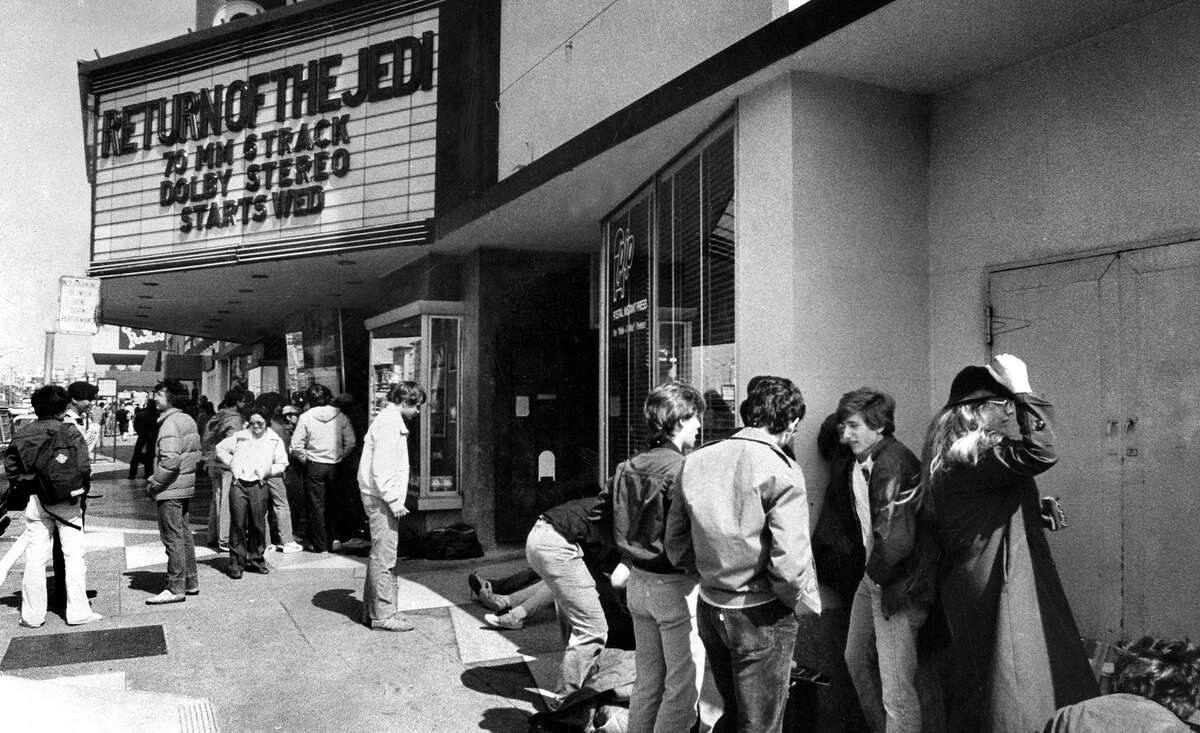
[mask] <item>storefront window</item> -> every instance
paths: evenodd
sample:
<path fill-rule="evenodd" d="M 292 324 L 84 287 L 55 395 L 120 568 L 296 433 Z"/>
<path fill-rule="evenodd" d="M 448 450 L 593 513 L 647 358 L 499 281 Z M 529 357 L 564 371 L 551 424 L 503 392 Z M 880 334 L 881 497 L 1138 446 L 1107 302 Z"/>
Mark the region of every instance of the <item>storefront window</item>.
<path fill-rule="evenodd" d="M 648 189 L 625 209 L 607 223 L 608 297 L 605 302 L 608 313 L 608 383 L 607 406 L 609 456 L 612 466 L 644 448 L 646 436 L 642 406 L 649 389 L 651 341 L 650 324 L 650 287 L 652 190 Z"/>
<path fill-rule="evenodd" d="M 736 429 L 737 387 L 734 292 L 735 235 L 734 208 L 734 124 L 731 120 L 705 136 L 669 168 L 657 175 L 650 187 L 604 223 L 608 322 L 606 351 L 608 415 L 607 463 L 609 468 L 646 446 L 641 406 L 651 386 L 673 378 L 689 382 L 703 393 L 708 405 L 700 441 L 708 441 L 728 436 Z"/>
<path fill-rule="evenodd" d="M 462 310 L 459 303 L 419 302 L 366 321 L 371 333 L 370 347 L 371 418 L 385 405 L 390 384 L 402 381 L 415 381 L 426 389 L 428 400 L 417 419 L 410 424 L 410 489 L 419 493 L 418 509 L 440 509 L 461 507 L 459 421 L 461 385 L 460 357 L 461 351 L 461 318 L 455 314 L 444 314 L 448 310 Z"/>
<path fill-rule="evenodd" d="M 284 332 L 286 360 L 287 389 L 292 392 L 301 391 L 313 384 L 322 384 L 336 394 L 343 390 L 340 316 L 338 309 L 312 309 L 294 314 L 287 319 Z"/>

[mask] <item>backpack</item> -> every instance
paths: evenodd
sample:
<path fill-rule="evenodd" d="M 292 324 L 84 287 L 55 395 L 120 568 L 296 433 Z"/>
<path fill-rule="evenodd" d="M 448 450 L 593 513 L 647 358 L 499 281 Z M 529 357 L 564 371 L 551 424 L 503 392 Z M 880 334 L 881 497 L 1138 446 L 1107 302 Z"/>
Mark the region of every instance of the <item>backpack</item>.
<path fill-rule="evenodd" d="M 87 487 L 85 478 L 86 472 L 79 469 L 81 458 L 78 453 L 78 446 L 71 440 L 65 427 L 46 432 L 46 438 L 38 448 L 33 460 L 32 472 L 36 478 L 35 490 L 45 506 L 74 500 L 86 493 Z"/>

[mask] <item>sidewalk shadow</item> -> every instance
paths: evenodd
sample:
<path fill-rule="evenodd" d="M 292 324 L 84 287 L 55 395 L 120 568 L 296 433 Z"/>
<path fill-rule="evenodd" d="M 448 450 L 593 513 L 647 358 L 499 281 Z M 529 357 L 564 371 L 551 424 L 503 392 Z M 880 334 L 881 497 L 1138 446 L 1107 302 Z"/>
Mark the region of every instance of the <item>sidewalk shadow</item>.
<path fill-rule="evenodd" d="M 498 695 L 512 700 L 516 703 L 526 703 L 536 711 L 544 709 L 544 702 L 536 690 L 536 684 L 525 662 L 516 661 L 492 666 L 474 667 L 464 670 L 460 677 L 462 684 L 469 689 L 489 695 Z M 511 731 L 527 731 L 529 714 L 514 707 L 486 709 L 477 727 L 495 733 L 507 733 Z"/>
<path fill-rule="evenodd" d="M 140 571 L 129 571 L 122 574 L 129 580 L 128 589 L 136 591 L 142 591 L 152 595 L 159 593 L 167 584 L 167 572 Z"/>
<path fill-rule="evenodd" d="M 357 623 L 361 623 L 362 613 L 362 603 L 354 597 L 354 591 L 346 588 L 321 590 L 313 595 L 312 603 L 316 607 L 324 610 L 343 615 Z"/>
<path fill-rule="evenodd" d="M 53 576 L 48 576 L 46 580 L 47 588 L 48 610 L 55 611 L 65 611 L 65 604 L 61 597 L 56 597 L 55 582 Z M 15 589 L 10 595 L 0 596 L 0 606 L 18 609 L 21 605 L 21 596 Z M 89 600 L 95 599 L 98 595 L 98 591 L 94 589 L 86 589 L 86 595 Z M 20 588 L 20 581 L 16 586 Z M 17 574 L 20 579 L 21 574 Z"/>
<path fill-rule="evenodd" d="M 523 733 L 529 730 L 529 715 L 514 708 L 493 708 L 484 711 L 483 718 L 479 724 L 478 728 L 495 733 Z"/>

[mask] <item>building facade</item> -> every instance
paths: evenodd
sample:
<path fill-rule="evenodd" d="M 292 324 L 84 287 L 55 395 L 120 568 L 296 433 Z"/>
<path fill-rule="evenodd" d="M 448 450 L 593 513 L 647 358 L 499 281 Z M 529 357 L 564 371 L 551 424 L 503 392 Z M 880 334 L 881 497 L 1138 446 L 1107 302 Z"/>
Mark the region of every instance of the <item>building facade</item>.
<path fill-rule="evenodd" d="M 734 430 L 746 380 L 758 373 L 784 374 L 800 383 L 813 417 L 832 411 L 841 392 L 869 383 L 897 396 L 899 437 L 915 448 L 957 369 L 1005 350 L 1028 358 L 1035 386 L 1058 407 L 1063 460 L 1042 482 L 1066 504 L 1071 526 L 1050 540 L 1085 635 L 1196 634 L 1200 571 L 1193 478 L 1200 470 L 1200 342 L 1186 325 L 1197 305 L 1200 216 L 1193 205 L 1197 160 L 1187 124 L 1200 104 L 1194 67 L 1200 6 L 1163 0 L 1046 5 L 1025 0 L 948 4 L 925 0 L 695 3 L 347 2 L 308 0 L 81 67 L 95 214 L 91 273 L 102 278 L 105 321 L 235 342 L 209 358 L 206 392 L 227 386 L 231 372 L 268 367 L 282 390 L 318 380 L 368 406 L 392 378 L 416 378 L 431 391 L 420 425 L 418 505 L 427 522 L 474 522 L 487 540 L 520 540 L 550 482 L 601 481 L 613 464 L 641 446 L 640 404 L 651 384 L 675 376 L 700 386 L 709 399 L 706 439 Z M 811 418 L 795 439 L 817 515 L 824 481 Z"/>

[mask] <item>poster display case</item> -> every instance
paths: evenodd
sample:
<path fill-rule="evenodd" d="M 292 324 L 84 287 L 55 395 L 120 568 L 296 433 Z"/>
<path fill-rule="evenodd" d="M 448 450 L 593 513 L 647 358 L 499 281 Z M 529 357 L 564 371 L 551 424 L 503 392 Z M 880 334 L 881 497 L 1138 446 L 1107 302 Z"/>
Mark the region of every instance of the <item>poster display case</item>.
<path fill-rule="evenodd" d="M 418 301 L 368 319 L 365 324 L 370 333 L 370 353 L 371 419 L 386 405 L 389 386 L 404 381 L 415 381 L 425 389 L 428 397 L 415 422 L 410 424 L 410 491 L 418 495 L 418 509 L 454 509 L 462 506 L 460 440 L 462 303 L 450 301 Z"/>

